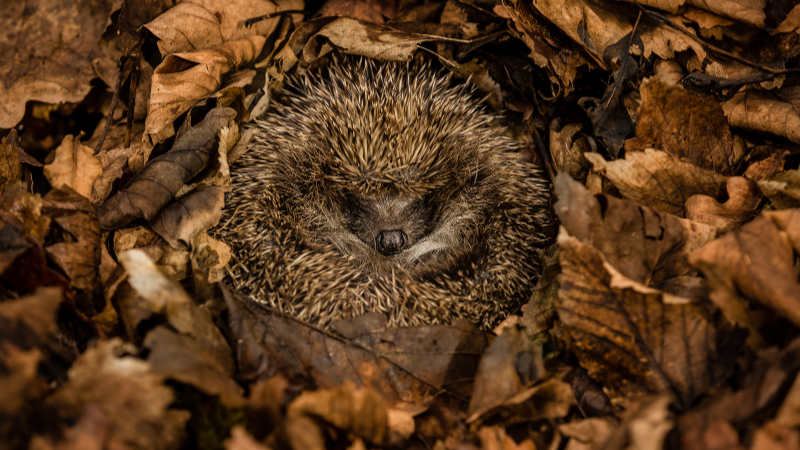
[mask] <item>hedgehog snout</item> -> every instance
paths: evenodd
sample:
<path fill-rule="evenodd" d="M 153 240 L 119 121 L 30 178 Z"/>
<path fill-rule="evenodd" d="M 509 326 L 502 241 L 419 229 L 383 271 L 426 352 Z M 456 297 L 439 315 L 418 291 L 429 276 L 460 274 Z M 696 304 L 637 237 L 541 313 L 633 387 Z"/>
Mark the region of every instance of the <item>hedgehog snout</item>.
<path fill-rule="evenodd" d="M 406 233 L 401 230 L 381 230 L 376 237 L 376 249 L 383 255 L 388 256 L 400 253 L 407 247 L 408 239 Z"/>

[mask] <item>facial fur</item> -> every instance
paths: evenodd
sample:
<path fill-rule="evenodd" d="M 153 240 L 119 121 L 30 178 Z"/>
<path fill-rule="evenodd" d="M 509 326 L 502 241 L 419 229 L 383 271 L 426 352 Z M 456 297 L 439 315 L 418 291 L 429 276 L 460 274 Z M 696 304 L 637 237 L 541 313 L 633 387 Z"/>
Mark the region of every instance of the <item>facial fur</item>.
<path fill-rule="evenodd" d="M 261 271 L 267 282 L 256 282 L 267 302 L 288 310 L 299 307 L 308 318 L 322 324 L 337 317 L 312 318 L 311 310 L 321 314 L 338 301 L 318 295 L 322 291 L 354 296 L 351 304 L 333 305 L 338 315 L 349 316 L 359 311 L 382 310 L 391 316 L 409 290 L 440 299 L 416 312 L 402 311 L 400 323 L 448 321 L 445 316 L 424 316 L 426 308 L 436 310 L 464 295 L 464 289 L 473 290 L 468 296 L 484 295 L 471 285 L 493 264 L 519 264 L 525 274 L 511 274 L 511 284 L 538 275 L 538 263 L 529 255 L 520 256 L 518 261 L 495 261 L 505 253 L 492 249 L 498 231 L 541 244 L 541 226 L 546 220 L 542 210 L 548 199 L 534 169 L 515 159 L 518 145 L 493 124 L 495 117 L 483 111 L 464 85 L 456 85 L 427 67 L 396 64 L 377 65 L 367 60 L 333 65 L 328 74 L 309 76 L 286 90 L 287 94 L 265 121 L 258 123 L 257 143 L 232 170 L 234 189 L 226 214 L 232 214 L 234 228 L 222 230 L 223 238 L 230 242 L 244 272 Z M 303 288 L 288 298 L 279 298 L 274 287 L 296 274 L 261 266 L 274 262 L 276 255 L 253 256 L 253 244 L 265 252 L 294 252 L 287 263 L 301 271 L 304 264 L 327 271 L 320 285 Z M 249 211 L 248 220 L 238 220 L 232 207 Z M 374 292 L 391 278 L 393 292 Z M 283 248 L 288 231 L 292 234 L 291 249 Z M 261 226 L 249 219 L 268 216 Z M 495 303 L 502 299 L 482 298 L 483 303 Z"/>

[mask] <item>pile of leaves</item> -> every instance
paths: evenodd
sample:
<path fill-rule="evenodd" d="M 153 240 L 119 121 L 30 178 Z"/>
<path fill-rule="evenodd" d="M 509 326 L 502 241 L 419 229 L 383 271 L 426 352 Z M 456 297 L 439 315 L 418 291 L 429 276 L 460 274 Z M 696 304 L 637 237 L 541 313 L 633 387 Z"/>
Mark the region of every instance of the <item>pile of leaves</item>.
<path fill-rule="evenodd" d="M 800 449 L 800 7 L 790 0 L 707 1 L 483 0 L 333 0 L 306 6 L 302 0 L 76 0 L 9 3 L 0 21 L 5 31 L 0 81 L 0 227 L 0 449 L 324 449 L 328 448 L 529 449 Z M 393 330 L 376 314 L 334 323 L 332 331 L 319 330 L 242 298 L 224 286 L 231 250 L 214 236 L 230 183 L 230 164 L 247 151 L 253 130 L 243 124 L 266 112 L 290 77 L 331 62 L 345 53 L 393 62 L 422 59 L 473 84 L 490 109 L 505 110 L 508 132 L 529 145 L 525 152 L 551 174 L 559 229 L 531 301 L 490 334 L 465 322 Z"/>

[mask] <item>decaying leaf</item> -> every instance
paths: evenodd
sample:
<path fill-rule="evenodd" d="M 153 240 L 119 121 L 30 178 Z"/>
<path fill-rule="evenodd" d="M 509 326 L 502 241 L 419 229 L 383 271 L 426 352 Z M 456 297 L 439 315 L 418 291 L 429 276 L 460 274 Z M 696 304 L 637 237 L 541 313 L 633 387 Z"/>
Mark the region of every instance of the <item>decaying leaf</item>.
<path fill-rule="evenodd" d="M 742 296 L 747 299 L 757 301 L 777 310 L 795 323 L 800 323 L 800 286 L 794 266 L 795 259 L 794 254 L 800 242 L 795 242 L 797 225 L 800 221 L 800 209 L 790 209 L 780 211 L 766 212 L 751 222 L 704 246 L 691 255 L 691 262 L 705 274 L 713 290 L 711 299 L 725 314 L 732 321 L 750 329 L 754 328 Z"/>
<path fill-rule="evenodd" d="M 716 199 L 728 179 L 720 174 L 702 169 L 692 164 L 680 161 L 665 152 L 649 149 L 643 152 L 628 152 L 624 160 L 606 161 L 599 154 L 587 153 L 583 156 L 594 165 L 594 170 L 606 177 L 619 189 L 623 196 L 659 211 L 684 217 L 685 213 L 684 205 L 687 199 L 693 195 L 702 194 Z"/>
<path fill-rule="evenodd" d="M 159 157 L 154 159 L 131 180 L 126 187 L 103 204 L 99 210 L 101 228 L 106 229 L 118 228 L 137 218 L 152 219 L 159 210 L 173 199 L 181 186 L 203 170 L 207 165 L 217 141 L 216 137 L 220 130 L 231 123 L 237 113 L 232 108 L 216 108 L 209 112 L 202 122 L 187 132 L 175 143 L 170 151 Z"/>
<path fill-rule="evenodd" d="M 47 0 L 34 3 L 10 3 L 6 5 L 0 22 L 5 38 L 0 45 L 0 51 L 4 56 L 0 66 L 0 98 L 4 99 L 0 105 L 0 128 L 12 128 L 24 117 L 26 102 L 37 101 L 54 104 L 81 101 L 91 89 L 90 80 L 98 76 L 95 70 L 96 63 L 107 58 L 98 44 L 114 5 L 113 1 L 80 0 L 73 2 L 63 2 L 56 0 Z"/>
<path fill-rule="evenodd" d="M 92 197 L 92 185 L 99 178 L 103 171 L 103 166 L 94 155 L 92 150 L 81 143 L 71 135 L 67 135 L 59 146 L 54 151 L 54 160 L 44 167 L 44 173 L 51 185 L 56 189 L 66 185 L 88 199 Z"/>
<path fill-rule="evenodd" d="M 658 78 L 651 78 L 643 81 L 641 87 L 642 104 L 639 111 L 639 119 L 636 129 L 637 137 L 648 142 L 650 147 L 664 151 L 704 169 L 727 175 L 732 175 L 734 168 L 733 140 L 724 113 L 718 102 L 712 98 L 703 98 L 678 86 L 669 86 Z"/>
<path fill-rule="evenodd" d="M 81 355 L 69 371 L 69 380 L 48 399 L 47 403 L 64 423 L 75 422 L 93 405 L 97 405 L 108 423 L 108 438 L 121 443 L 132 449 L 177 449 L 181 442 L 184 424 L 190 416 L 188 412 L 168 408 L 174 399 L 172 390 L 164 385 L 161 377 L 153 373 L 148 363 L 131 356 L 119 356 L 125 352 L 135 352 L 136 348 L 117 339 L 98 343 L 97 347 L 89 349 Z"/>

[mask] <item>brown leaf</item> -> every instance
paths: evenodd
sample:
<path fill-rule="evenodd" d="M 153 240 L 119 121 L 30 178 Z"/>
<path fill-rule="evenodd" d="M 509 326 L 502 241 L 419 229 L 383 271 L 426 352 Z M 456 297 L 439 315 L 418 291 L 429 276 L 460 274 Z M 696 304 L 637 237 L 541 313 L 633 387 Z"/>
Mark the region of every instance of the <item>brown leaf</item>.
<path fill-rule="evenodd" d="M 561 286 L 556 307 L 572 338 L 571 344 L 581 364 L 592 377 L 625 396 L 639 395 L 647 393 L 672 392 L 685 405 L 706 391 L 712 384 L 712 363 L 716 357 L 715 328 L 704 308 L 688 301 L 642 285 L 624 276 L 608 263 L 600 252 L 562 231 L 560 235 L 562 274 L 560 278 Z"/>
<path fill-rule="evenodd" d="M 480 440 L 482 450 L 536 450 L 537 447 L 533 441 L 529 439 L 517 444 L 514 439 L 507 435 L 504 428 L 497 426 L 491 427 L 483 427 L 478 432 L 478 436 Z"/>
<path fill-rule="evenodd" d="M 203 121 L 178 139 L 170 151 L 154 159 L 131 180 L 126 187 L 103 204 L 99 210 L 101 229 L 113 229 L 121 227 L 137 218 L 152 219 L 161 208 L 171 201 L 182 185 L 199 173 L 207 166 L 216 142 L 216 137 L 220 130 L 231 122 L 237 113 L 232 108 L 216 108 L 209 112 Z"/>
<path fill-rule="evenodd" d="M 700 2 L 696 1 L 676 0 L 670 0 L 666 2 L 658 0 L 646 0 L 639 2 L 643 5 L 661 9 L 674 14 L 685 4 L 690 4 L 708 11 L 762 28 L 764 28 L 765 15 L 764 10 L 767 2 L 764 0 L 746 0 L 733 3 L 723 0 L 707 0 Z"/>
<path fill-rule="evenodd" d="M 774 206 L 778 209 L 796 208 L 800 207 L 800 170 L 786 170 L 774 176 L 764 179 L 758 181 L 758 185 L 761 191 L 770 199 Z"/>
<path fill-rule="evenodd" d="M 143 139 L 152 144 L 161 142 L 175 134 L 173 121 L 192 107 L 197 102 L 210 96 L 222 86 L 222 76 L 252 62 L 258 56 L 267 40 L 261 36 L 250 37 L 223 43 L 212 47 L 181 53 L 169 54 L 155 70 L 152 80 L 152 89 Z"/>
<path fill-rule="evenodd" d="M 12 344 L 22 350 L 28 350 L 44 344 L 51 334 L 56 331 L 56 312 L 63 299 L 61 288 L 38 288 L 35 293 L 15 300 L 8 300 L 0 303 L 0 341 Z"/>
<path fill-rule="evenodd" d="M 0 376 L 0 416 L 7 422 L 9 417 L 17 416 L 20 412 L 29 402 L 37 400 L 46 391 L 46 381 L 37 376 L 37 369 L 43 354 L 36 348 L 25 351 L 2 339 L 0 343 L 0 362 L 4 369 Z M 5 425 L 0 425 L 0 435 L 8 436 L 9 432 Z M 0 308 L 0 322 L 4 322 L 3 312 Z"/>
<path fill-rule="evenodd" d="M 569 124 L 558 130 L 560 126 L 560 120 L 556 119 L 550 123 L 549 151 L 553 159 L 554 168 L 560 172 L 566 172 L 573 178 L 580 180 L 585 180 L 591 167 L 583 156 L 584 153 L 592 150 L 590 145 L 585 137 L 580 137 L 577 139 L 573 139 L 582 128 L 580 124 Z"/>
<path fill-rule="evenodd" d="M 89 200 L 67 187 L 51 190 L 43 199 L 43 212 L 61 227 L 70 237 L 65 237 L 62 242 L 51 245 L 45 248 L 48 255 L 68 276 L 73 287 L 84 290 L 92 290 L 99 281 L 98 276 L 98 270 L 100 263 L 100 231 L 96 212 Z"/>
<path fill-rule="evenodd" d="M 573 392 L 568 383 L 555 379 L 551 379 L 542 383 L 522 390 L 498 404 L 496 403 L 489 408 L 471 415 L 467 420 L 468 423 L 473 422 L 477 424 L 499 422 L 508 425 L 535 421 L 544 419 L 553 420 L 562 418 L 567 415 L 574 402 Z"/>
<path fill-rule="evenodd" d="M 94 69 L 95 64 L 107 58 L 98 44 L 115 2 L 82 0 L 71 2 L 63 2 L 55 0 L 42 0 L 33 5 L 22 3 L 11 3 L 6 5 L 0 23 L 6 37 L 0 47 L 0 51 L 4 56 L 0 66 L 0 96 L 3 100 L 0 106 L 0 128 L 13 128 L 24 116 L 27 101 L 37 101 L 54 104 L 81 101 L 91 89 L 90 80 L 97 76 Z"/>
<path fill-rule="evenodd" d="M 387 319 L 378 313 L 344 321 L 337 326 L 338 331 L 345 334 L 344 338 L 315 329 L 293 318 L 234 297 L 227 289 L 222 289 L 228 309 L 229 328 L 236 339 L 239 370 L 243 377 L 264 379 L 278 373 L 306 373 L 321 388 L 337 387 L 347 380 L 357 387 L 368 387 L 380 393 L 390 405 L 400 401 L 420 404 L 428 400 L 434 392 L 444 392 L 463 398 L 467 396 L 471 387 L 471 380 L 478 366 L 480 356 L 487 345 L 487 337 L 471 325 L 461 321 L 449 326 L 437 325 L 391 329 L 384 328 Z"/>
<path fill-rule="evenodd" d="M 385 445 L 389 438 L 388 414 L 386 401 L 378 393 L 367 388 L 356 388 L 350 383 L 345 383 L 337 388 L 321 389 L 303 393 L 288 405 L 286 413 L 287 419 L 291 420 L 300 416 L 307 416 L 321 419 L 341 430 L 352 433 L 376 445 Z"/>
<path fill-rule="evenodd" d="M 692 254 L 690 261 L 705 274 L 713 290 L 711 299 L 731 321 L 755 331 L 744 302 L 739 296 L 762 303 L 780 312 L 796 324 L 800 324 L 800 286 L 794 266 L 795 259 L 791 232 L 800 222 L 800 209 L 791 209 L 765 213 L 739 229 L 707 244 Z"/>
<path fill-rule="evenodd" d="M 231 429 L 231 437 L 225 441 L 225 450 L 269 450 L 269 448 L 256 440 L 241 426 L 237 425 Z"/>
<path fill-rule="evenodd" d="M 558 246 L 554 243 L 545 253 L 545 263 L 543 272 L 534 290 L 528 303 L 522 306 L 523 317 L 520 324 L 527 334 L 532 336 L 551 329 L 556 318 L 554 303 L 557 299 L 559 286 L 558 279 L 561 269 L 559 263 Z"/>
<path fill-rule="evenodd" d="M 744 450 L 740 445 L 738 433 L 727 421 L 720 420 L 703 429 L 691 429 L 681 435 L 681 445 L 683 449 L 690 450 Z"/>
<path fill-rule="evenodd" d="M 760 428 L 753 437 L 753 441 L 750 450 L 800 450 L 800 433 L 796 429 L 783 427 L 772 421 L 770 421 Z"/>
<path fill-rule="evenodd" d="M 15 129 L 12 129 L 7 136 L 4 137 L 0 143 L 0 193 L 7 183 L 20 180 L 22 176 L 22 168 L 20 160 L 20 152 L 23 150 L 17 145 L 18 137 Z"/>
<path fill-rule="evenodd" d="M 362 21 L 376 23 L 380 24 L 384 22 L 383 11 L 392 12 L 397 9 L 397 1 L 374 2 L 369 0 L 327 0 L 315 15 L 319 17 L 347 17 Z"/>
<path fill-rule="evenodd" d="M 19 228 L 19 231 L 26 236 L 30 236 L 38 241 L 43 241 L 49 228 L 51 222 L 50 218 L 41 214 L 42 200 L 40 194 L 33 194 L 26 192 L 21 183 L 8 184 L 0 197 L 0 218 L 4 224 L 10 225 Z"/>
<path fill-rule="evenodd" d="M 614 429 L 614 425 L 605 419 L 599 418 L 591 418 L 563 424 L 558 426 L 558 430 L 565 436 L 570 438 L 567 448 L 571 450 L 589 450 L 601 448 L 604 443 Z"/>
<path fill-rule="evenodd" d="M 639 119 L 636 129 L 637 136 L 650 142 L 651 146 L 702 168 L 726 175 L 733 175 L 734 165 L 733 140 L 723 111 L 716 98 L 703 98 L 678 86 L 671 86 L 654 77 L 643 81 L 640 88 L 642 103 L 639 112 Z"/>
<path fill-rule="evenodd" d="M 172 203 L 163 208 L 150 222 L 151 229 L 166 240 L 173 248 L 186 249 L 192 241 L 193 236 L 217 224 L 222 214 L 224 199 L 225 189 L 217 186 L 202 188 L 177 199 Z"/>
<path fill-rule="evenodd" d="M 605 450 L 663 450 L 667 433 L 673 428 L 674 422 L 669 407 L 673 400 L 668 394 L 655 397 L 644 398 L 626 419 L 621 426 L 614 430 L 601 448 Z"/>
<path fill-rule="evenodd" d="M 47 405 L 53 409 L 61 421 L 78 420 L 91 405 L 96 405 L 109 421 L 108 428 L 109 438 L 122 442 L 131 449 L 176 449 L 180 444 L 184 426 L 189 417 L 189 412 L 169 409 L 174 397 L 171 389 L 163 385 L 161 377 L 152 373 L 148 363 L 131 356 L 116 356 L 126 352 L 136 352 L 135 348 L 129 344 L 123 344 L 120 339 L 99 342 L 97 346 L 84 352 L 70 369 L 68 381 L 48 399 Z"/>
<path fill-rule="evenodd" d="M 44 166 L 44 173 L 53 188 L 57 189 L 63 186 L 69 187 L 88 199 L 92 197 L 92 184 L 99 178 L 103 171 L 102 165 L 94 155 L 93 150 L 82 144 L 71 135 L 67 135 L 59 146 L 54 151 L 54 161 Z"/>
<path fill-rule="evenodd" d="M 727 182 L 728 200 L 721 204 L 715 199 L 705 195 L 695 195 L 688 198 L 685 204 L 686 218 L 695 222 L 709 225 L 716 228 L 720 234 L 737 228 L 751 218 L 763 198 L 759 186 L 755 181 L 742 177 L 730 177 Z"/>
<path fill-rule="evenodd" d="M 726 116 L 731 126 L 768 133 L 787 138 L 793 142 L 800 143 L 800 114 L 797 109 L 800 105 L 800 86 L 792 86 L 768 91 L 750 89 L 738 93 L 722 105 Z"/>
<path fill-rule="evenodd" d="M 597 153 L 587 153 L 583 156 L 594 165 L 594 170 L 600 173 L 611 181 L 625 197 L 662 212 L 673 214 L 679 217 L 684 217 L 684 205 L 687 199 L 693 195 L 701 194 L 716 198 L 728 179 L 721 175 L 678 160 L 665 152 L 649 149 L 644 152 L 627 152 L 624 160 L 606 161 Z"/>
<path fill-rule="evenodd" d="M 594 196 L 579 183 L 560 173 L 555 180 L 555 193 L 558 199 L 555 205 L 555 210 L 567 232 L 585 244 L 589 244 L 601 252 L 605 260 L 624 276 L 647 286 L 655 286 L 677 277 L 687 275 L 693 269 L 688 259 L 688 254 L 715 238 L 716 232 L 710 227 L 666 214 L 662 214 L 629 201 L 621 200 L 605 195 Z"/>

